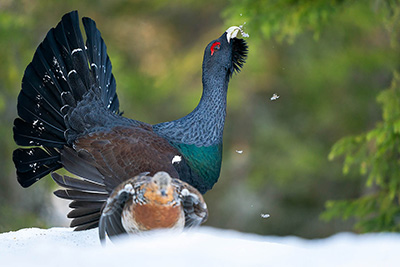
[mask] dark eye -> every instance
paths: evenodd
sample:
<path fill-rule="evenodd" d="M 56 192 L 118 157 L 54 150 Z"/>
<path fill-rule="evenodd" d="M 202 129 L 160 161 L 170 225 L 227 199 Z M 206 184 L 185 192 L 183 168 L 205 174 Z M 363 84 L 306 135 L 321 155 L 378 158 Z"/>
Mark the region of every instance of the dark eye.
<path fill-rule="evenodd" d="M 213 43 L 210 49 L 211 53 L 211 57 L 213 55 L 215 51 L 219 50 L 220 48 L 221 43 L 220 42 L 216 42 L 214 43 Z"/>

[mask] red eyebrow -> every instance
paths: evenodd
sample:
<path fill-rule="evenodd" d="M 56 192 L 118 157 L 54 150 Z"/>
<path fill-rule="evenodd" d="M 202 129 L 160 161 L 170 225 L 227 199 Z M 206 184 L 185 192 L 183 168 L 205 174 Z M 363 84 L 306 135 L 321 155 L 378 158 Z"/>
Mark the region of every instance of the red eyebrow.
<path fill-rule="evenodd" d="M 213 44 L 212 45 L 210 49 L 211 51 L 211 56 L 212 56 L 215 50 L 215 46 L 219 45 L 220 47 L 221 43 L 220 42 L 216 42 Z"/>

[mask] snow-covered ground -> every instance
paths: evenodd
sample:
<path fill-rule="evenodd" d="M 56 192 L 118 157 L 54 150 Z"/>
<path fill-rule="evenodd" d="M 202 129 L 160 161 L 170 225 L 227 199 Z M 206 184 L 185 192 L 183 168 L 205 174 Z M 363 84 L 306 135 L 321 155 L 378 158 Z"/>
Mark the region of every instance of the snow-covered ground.
<path fill-rule="evenodd" d="M 203 266 L 399 266 L 400 234 L 372 234 L 358 235 L 347 233 L 338 234 L 329 238 L 316 240 L 306 240 L 295 237 L 285 237 L 263 236 L 205 227 L 196 230 L 182 233 L 170 232 L 157 232 L 144 236 L 137 236 L 128 238 L 115 243 L 108 241 L 106 246 L 102 247 L 99 242 L 97 229 L 80 232 L 74 232 L 69 228 L 60 228 L 42 229 L 32 228 L 0 234 L 0 266 L 94 266 L 98 267 L 105 266 Z"/>

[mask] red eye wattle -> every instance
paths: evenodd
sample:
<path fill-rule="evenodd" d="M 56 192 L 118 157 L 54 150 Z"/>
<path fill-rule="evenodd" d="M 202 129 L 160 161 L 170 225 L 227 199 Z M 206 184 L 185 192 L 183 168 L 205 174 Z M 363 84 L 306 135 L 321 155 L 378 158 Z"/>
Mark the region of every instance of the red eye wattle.
<path fill-rule="evenodd" d="M 216 42 L 214 43 L 213 43 L 210 49 L 211 51 L 211 56 L 213 55 L 215 51 L 220 49 L 221 42 L 220 44 L 220 42 Z"/>

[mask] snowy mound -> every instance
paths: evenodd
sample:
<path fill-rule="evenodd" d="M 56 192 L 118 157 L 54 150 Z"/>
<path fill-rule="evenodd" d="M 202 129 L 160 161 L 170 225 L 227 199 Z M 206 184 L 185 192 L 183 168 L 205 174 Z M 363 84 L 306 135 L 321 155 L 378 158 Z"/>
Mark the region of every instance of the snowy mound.
<path fill-rule="evenodd" d="M 99 242 L 97 229 L 79 232 L 74 232 L 69 228 L 52 228 L 48 230 L 33 228 L 0 234 L 0 258 L 1 266 L 108 266 L 254 266 L 398 266 L 398 251 L 400 251 L 400 234 L 377 234 L 357 235 L 348 233 L 335 235 L 329 238 L 310 241 L 294 237 L 275 237 L 241 233 L 233 231 L 203 227 L 195 231 L 181 233 L 167 232 L 156 232 L 146 236 L 137 236 L 124 239 L 116 243 L 107 242 L 106 246 L 102 247 Z"/>

